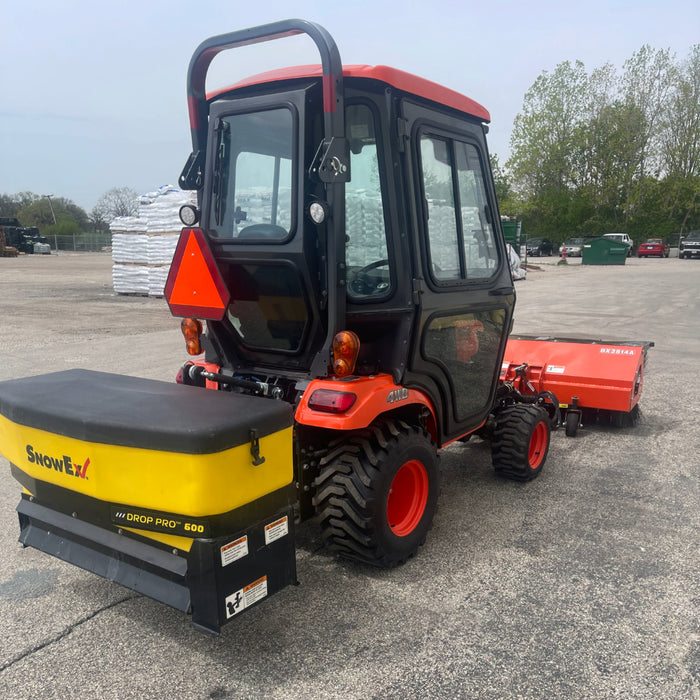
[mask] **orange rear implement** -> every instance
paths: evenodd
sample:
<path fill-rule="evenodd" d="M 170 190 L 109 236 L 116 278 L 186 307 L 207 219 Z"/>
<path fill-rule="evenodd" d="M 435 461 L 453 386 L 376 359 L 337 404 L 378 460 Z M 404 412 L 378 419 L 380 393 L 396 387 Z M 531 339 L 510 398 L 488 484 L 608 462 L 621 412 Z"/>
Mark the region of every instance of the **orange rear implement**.
<path fill-rule="evenodd" d="M 602 411 L 620 425 L 634 420 L 637 404 L 641 396 L 647 352 L 655 344 L 650 341 L 612 341 L 526 336 L 511 336 L 508 341 L 501 369 L 500 379 L 503 383 L 511 384 L 521 393 L 526 395 L 550 392 L 556 396 L 569 434 L 575 434 L 574 415 L 578 426 L 582 410 Z"/>

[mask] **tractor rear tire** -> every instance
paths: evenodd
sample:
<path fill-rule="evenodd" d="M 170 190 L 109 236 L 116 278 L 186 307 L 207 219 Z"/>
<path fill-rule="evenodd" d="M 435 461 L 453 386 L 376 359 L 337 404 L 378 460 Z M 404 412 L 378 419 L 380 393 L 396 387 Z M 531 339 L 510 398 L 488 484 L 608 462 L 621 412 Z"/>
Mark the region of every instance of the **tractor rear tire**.
<path fill-rule="evenodd" d="M 492 463 L 497 474 L 509 479 L 519 481 L 528 481 L 537 477 L 544 467 L 550 442 L 550 418 L 546 410 L 539 406 L 523 404 L 506 408 L 497 416 L 492 443 Z"/>
<path fill-rule="evenodd" d="M 414 555 L 425 540 L 436 512 L 439 487 L 438 459 L 435 446 L 425 431 L 397 420 L 382 420 L 364 430 L 355 432 L 332 444 L 328 453 L 321 463 L 319 474 L 314 483 L 316 491 L 313 501 L 324 539 L 343 557 L 380 567 L 389 568 L 401 564 Z"/>

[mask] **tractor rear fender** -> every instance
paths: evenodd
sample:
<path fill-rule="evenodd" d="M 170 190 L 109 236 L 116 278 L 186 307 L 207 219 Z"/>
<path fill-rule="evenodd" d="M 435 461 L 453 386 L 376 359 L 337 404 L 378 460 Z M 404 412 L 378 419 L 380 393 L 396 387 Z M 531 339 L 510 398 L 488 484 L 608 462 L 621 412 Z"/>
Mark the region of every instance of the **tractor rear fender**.
<path fill-rule="evenodd" d="M 296 409 L 295 418 L 297 423 L 311 427 L 345 431 L 362 429 L 368 426 L 379 416 L 389 413 L 395 413 L 399 408 L 404 415 L 412 409 L 418 414 L 427 409 L 429 413 L 426 427 L 435 441 L 437 435 L 435 412 L 429 398 L 421 391 L 396 385 L 390 374 L 379 374 L 367 377 L 349 377 L 341 379 L 321 379 L 313 380 L 306 389 Z"/>

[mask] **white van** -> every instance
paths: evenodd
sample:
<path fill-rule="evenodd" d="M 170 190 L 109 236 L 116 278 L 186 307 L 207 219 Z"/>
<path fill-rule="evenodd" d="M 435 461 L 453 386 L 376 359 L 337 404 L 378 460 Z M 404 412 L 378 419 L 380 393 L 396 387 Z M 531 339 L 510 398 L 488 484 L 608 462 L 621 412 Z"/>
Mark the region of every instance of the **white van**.
<path fill-rule="evenodd" d="M 633 241 L 628 234 L 624 233 L 607 233 L 602 237 L 613 239 L 624 244 L 628 245 L 628 251 L 627 256 L 629 257 L 632 255 Z"/>

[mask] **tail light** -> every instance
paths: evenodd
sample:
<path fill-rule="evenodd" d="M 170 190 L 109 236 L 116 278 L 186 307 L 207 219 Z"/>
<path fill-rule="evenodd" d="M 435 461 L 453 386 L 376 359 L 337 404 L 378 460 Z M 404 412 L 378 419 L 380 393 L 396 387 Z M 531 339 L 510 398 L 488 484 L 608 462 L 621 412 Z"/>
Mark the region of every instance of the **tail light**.
<path fill-rule="evenodd" d="M 181 322 L 181 330 L 186 342 L 186 349 L 189 355 L 198 355 L 202 353 L 201 340 L 202 328 L 202 324 L 198 319 L 190 318 L 184 318 Z"/>
<path fill-rule="evenodd" d="M 322 389 L 318 389 L 311 394 L 308 401 L 308 405 L 311 409 L 320 411 L 336 413 L 343 413 L 350 409 L 354 404 L 357 398 L 356 394 L 348 392 L 344 392 Z"/>
<path fill-rule="evenodd" d="M 353 373 L 359 352 L 360 346 L 360 342 L 358 337 L 353 331 L 341 331 L 334 337 L 333 344 L 333 368 L 334 374 L 338 377 L 346 377 Z"/>

